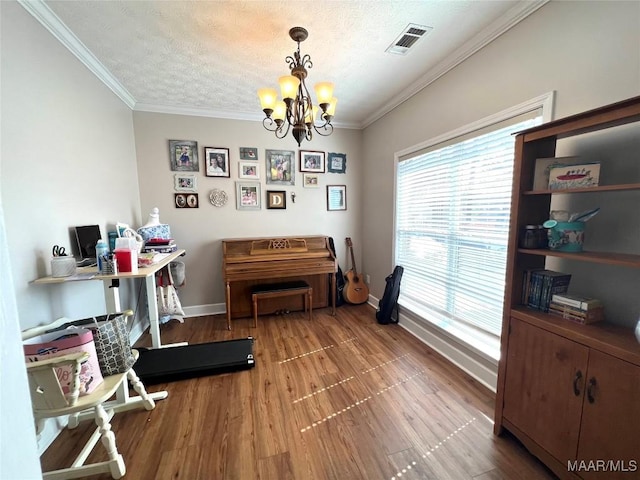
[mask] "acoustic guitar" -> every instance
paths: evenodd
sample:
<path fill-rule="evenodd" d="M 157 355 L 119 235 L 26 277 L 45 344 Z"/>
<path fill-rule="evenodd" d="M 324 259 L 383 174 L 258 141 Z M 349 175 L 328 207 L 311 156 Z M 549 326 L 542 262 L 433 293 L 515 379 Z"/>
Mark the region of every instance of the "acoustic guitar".
<path fill-rule="evenodd" d="M 363 304 L 368 300 L 369 292 L 368 286 L 366 285 L 361 276 L 357 272 L 352 242 L 348 236 L 345 240 L 350 251 L 351 263 L 352 268 L 346 272 L 345 277 L 346 281 L 343 293 L 345 301 L 351 304 Z"/>

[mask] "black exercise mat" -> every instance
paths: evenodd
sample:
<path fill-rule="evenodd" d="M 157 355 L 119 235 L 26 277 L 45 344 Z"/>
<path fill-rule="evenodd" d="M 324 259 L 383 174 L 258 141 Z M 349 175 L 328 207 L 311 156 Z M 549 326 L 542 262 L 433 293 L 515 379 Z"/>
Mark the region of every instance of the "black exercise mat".
<path fill-rule="evenodd" d="M 253 336 L 247 338 L 215 342 L 154 349 L 137 348 L 140 355 L 133 368 L 142 381 L 147 385 L 174 381 L 198 377 L 249 369 L 255 366 L 253 355 Z"/>

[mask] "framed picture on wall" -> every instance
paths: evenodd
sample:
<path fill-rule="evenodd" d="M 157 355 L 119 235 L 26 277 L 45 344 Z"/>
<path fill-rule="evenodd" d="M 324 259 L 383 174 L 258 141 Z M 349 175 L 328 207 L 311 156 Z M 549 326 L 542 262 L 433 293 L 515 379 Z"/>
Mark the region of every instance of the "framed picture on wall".
<path fill-rule="evenodd" d="M 300 150 L 300 172 L 306 172 L 325 173 L 325 152 L 317 151 L 310 151 Z"/>
<path fill-rule="evenodd" d="M 241 147 L 239 148 L 240 154 L 240 160 L 248 160 L 257 161 L 258 159 L 258 150 L 257 148 L 249 147 Z"/>
<path fill-rule="evenodd" d="M 176 208 L 199 208 L 199 203 L 198 194 L 181 193 L 179 194 L 174 194 L 174 201 Z"/>
<path fill-rule="evenodd" d="M 306 173 L 304 174 L 303 175 L 303 187 L 306 188 L 318 188 L 319 186 L 319 174 Z"/>
<path fill-rule="evenodd" d="M 197 180 L 196 175 L 192 174 L 174 174 L 174 191 L 182 191 L 193 192 L 197 191 Z"/>
<path fill-rule="evenodd" d="M 205 163 L 205 170 L 206 176 L 213 177 L 230 177 L 229 160 L 229 148 L 209 147 L 204 147 Z"/>
<path fill-rule="evenodd" d="M 346 154 L 330 152 L 328 155 L 328 160 L 327 162 L 328 166 L 327 171 L 330 173 L 342 173 L 342 174 L 346 173 Z"/>
<path fill-rule="evenodd" d="M 346 185 L 327 185 L 327 210 L 332 211 L 345 210 L 347 209 L 346 202 Z"/>
<path fill-rule="evenodd" d="M 266 184 L 295 185 L 295 151 L 275 150 L 266 150 Z"/>
<path fill-rule="evenodd" d="M 267 190 L 267 209 L 286 209 L 286 191 L 273 191 Z"/>
<path fill-rule="evenodd" d="M 199 170 L 197 142 L 193 141 L 177 140 L 169 140 L 170 166 L 172 171 L 177 171 L 198 172 Z"/>
<path fill-rule="evenodd" d="M 258 164 L 254 162 L 244 161 L 240 161 L 238 164 L 238 170 L 239 170 L 238 174 L 240 179 L 259 179 Z"/>
<path fill-rule="evenodd" d="M 238 210 L 261 210 L 261 187 L 259 182 L 241 182 L 239 180 L 236 184 L 236 205 Z"/>

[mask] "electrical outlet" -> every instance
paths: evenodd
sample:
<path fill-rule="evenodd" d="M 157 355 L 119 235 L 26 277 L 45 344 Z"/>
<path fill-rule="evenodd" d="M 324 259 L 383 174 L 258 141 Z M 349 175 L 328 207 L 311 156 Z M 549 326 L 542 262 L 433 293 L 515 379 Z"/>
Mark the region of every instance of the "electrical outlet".
<path fill-rule="evenodd" d="M 368 273 L 366 276 L 366 283 L 369 284 L 370 284 L 370 276 Z"/>

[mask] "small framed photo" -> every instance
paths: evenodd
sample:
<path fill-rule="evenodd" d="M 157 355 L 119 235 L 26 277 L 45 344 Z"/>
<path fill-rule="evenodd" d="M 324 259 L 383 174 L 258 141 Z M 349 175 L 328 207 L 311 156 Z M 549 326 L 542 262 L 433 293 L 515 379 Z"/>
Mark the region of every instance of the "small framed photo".
<path fill-rule="evenodd" d="M 300 172 L 308 172 L 325 173 L 325 153 L 320 151 L 310 151 L 300 150 Z"/>
<path fill-rule="evenodd" d="M 327 185 L 327 210 L 332 211 L 343 210 L 347 210 L 346 203 L 346 185 Z"/>
<path fill-rule="evenodd" d="M 261 210 L 261 186 L 259 182 L 236 182 L 236 190 L 237 210 Z"/>
<path fill-rule="evenodd" d="M 306 188 L 315 188 L 319 187 L 319 176 L 320 175 L 316 174 L 305 173 L 304 175 L 303 173 L 303 187 Z"/>
<path fill-rule="evenodd" d="M 198 194 L 187 194 L 186 197 L 186 203 L 188 208 L 197 208 L 199 207 L 199 203 Z"/>
<path fill-rule="evenodd" d="M 257 161 L 258 159 L 258 150 L 257 148 L 249 147 L 240 147 L 240 160 L 250 160 Z"/>
<path fill-rule="evenodd" d="M 346 154 L 340 153 L 336 153 L 330 152 L 328 155 L 328 166 L 327 170 L 331 173 L 342 173 L 342 174 L 346 173 Z"/>
<path fill-rule="evenodd" d="M 266 150 L 266 184 L 295 185 L 295 151 L 275 150 Z"/>
<path fill-rule="evenodd" d="M 177 171 L 198 172 L 199 170 L 197 142 L 193 141 L 175 140 L 169 140 L 170 160 L 171 171 Z"/>
<path fill-rule="evenodd" d="M 239 179 L 252 179 L 256 180 L 259 179 L 258 164 L 254 162 L 240 161 L 238 165 L 239 171 Z"/>
<path fill-rule="evenodd" d="M 206 176 L 213 177 L 230 177 L 229 160 L 229 148 L 208 147 L 204 147 L 205 163 L 205 170 Z"/>
<path fill-rule="evenodd" d="M 198 194 L 174 194 L 174 201 L 176 208 L 199 208 L 199 203 Z"/>
<path fill-rule="evenodd" d="M 192 174 L 174 174 L 174 187 L 175 191 L 182 191 L 193 192 L 197 191 L 197 179 L 196 175 Z"/>
<path fill-rule="evenodd" d="M 286 209 L 286 191 L 267 191 L 267 209 Z"/>

